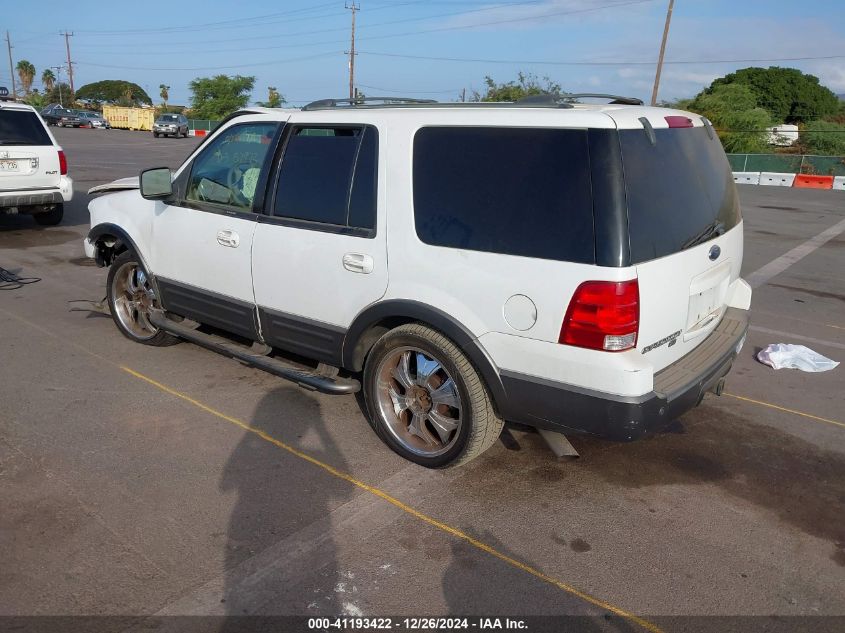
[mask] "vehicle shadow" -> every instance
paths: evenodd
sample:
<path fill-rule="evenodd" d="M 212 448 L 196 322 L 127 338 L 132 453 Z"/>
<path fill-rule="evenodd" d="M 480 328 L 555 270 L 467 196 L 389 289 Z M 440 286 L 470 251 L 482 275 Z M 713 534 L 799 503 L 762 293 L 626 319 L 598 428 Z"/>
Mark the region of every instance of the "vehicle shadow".
<path fill-rule="evenodd" d="M 255 615 L 336 615 L 340 613 L 335 586 L 339 577 L 335 546 L 329 516 L 332 510 L 347 501 L 354 489 L 350 484 L 324 473 L 321 469 L 286 450 L 286 446 L 345 471 L 345 461 L 324 423 L 318 400 L 297 387 L 280 387 L 263 397 L 253 415 L 250 427 L 231 454 L 221 474 L 219 487 L 222 492 L 236 495 L 226 534 L 224 591 L 221 598 L 227 616 L 220 631 L 240 631 Z M 281 437 L 294 439 L 288 444 L 279 445 Z"/>
<path fill-rule="evenodd" d="M 87 193 L 87 188 L 85 191 L 75 188 L 74 196 L 72 200 L 64 205 L 64 214 L 61 222 L 55 226 L 42 226 L 37 223 L 31 214 L 20 214 L 8 215 L 0 212 L 0 236 L 6 233 L 9 239 L 14 238 L 19 244 L 9 244 L 24 249 L 31 246 L 50 246 L 64 243 L 71 239 L 78 240 L 80 235 L 78 231 L 68 230 L 74 227 L 86 226 L 91 222 L 87 206 L 90 198 Z"/>

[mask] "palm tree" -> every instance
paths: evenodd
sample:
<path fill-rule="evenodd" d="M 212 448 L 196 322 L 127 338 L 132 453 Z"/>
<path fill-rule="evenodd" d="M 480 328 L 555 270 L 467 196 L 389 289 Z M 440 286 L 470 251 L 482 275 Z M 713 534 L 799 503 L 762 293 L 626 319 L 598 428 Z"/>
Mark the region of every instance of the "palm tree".
<path fill-rule="evenodd" d="M 162 98 L 164 107 L 164 111 L 167 111 L 167 101 L 169 97 L 169 91 L 170 87 L 164 84 L 160 84 L 160 97 Z"/>
<path fill-rule="evenodd" d="M 41 76 L 41 81 L 43 85 L 45 93 L 50 92 L 53 88 L 55 84 L 56 77 L 52 70 L 48 68 L 44 70 Z"/>
<path fill-rule="evenodd" d="M 36 70 L 33 64 L 26 60 L 21 60 L 16 64 L 16 69 L 19 76 L 24 94 L 29 95 L 34 78 L 36 74 Z"/>

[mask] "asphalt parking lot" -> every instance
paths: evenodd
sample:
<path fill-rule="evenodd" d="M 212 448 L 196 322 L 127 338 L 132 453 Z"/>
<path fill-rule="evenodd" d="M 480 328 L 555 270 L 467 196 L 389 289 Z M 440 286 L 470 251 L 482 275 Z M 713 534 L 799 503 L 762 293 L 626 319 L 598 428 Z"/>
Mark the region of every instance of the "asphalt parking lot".
<path fill-rule="evenodd" d="M 38 227 L 28 216 L 0 216 L 0 267 L 42 281 L 0 295 L 0 615 L 174 615 L 437 616 L 613 615 L 581 621 L 582 629 L 680 630 L 690 623 L 672 616 L 775 616 L 797 627 L 787 616 L 839 616 L 811 620 L 814 630 L 837 630 L 845 615 L 845 366 L 823 374 L 773 370 L 754 361 L 755 352 L 771 342 L 802 343 L 835 360 L 845 361 L 845 192 L 742 187 L 746 239 L 743 275 L 753 281 L 752 330 L 721 398 L 713 396 L 655 438 L 625 445 L 573 437 L 580 459 L 557 462 L 537 435 L 514 431 L 515 445 L 499 444 L 466 467 L 432 472 L 405 462 L 378 442 L 353 398 L 315 394 L 187 343 L 163 349 L 135 345 L 120 335 L 108 316 L 70 309 L 70 301 L 103 298 L 107 273 L 83 257 L 82 240 L 88 229 L 87 188 L 155 166 L 177 166 L 200 139 L 154 139 L 150 133 L 59 128 L 54 133 L 67 153 L 77 192 L 60 227 Z"/>

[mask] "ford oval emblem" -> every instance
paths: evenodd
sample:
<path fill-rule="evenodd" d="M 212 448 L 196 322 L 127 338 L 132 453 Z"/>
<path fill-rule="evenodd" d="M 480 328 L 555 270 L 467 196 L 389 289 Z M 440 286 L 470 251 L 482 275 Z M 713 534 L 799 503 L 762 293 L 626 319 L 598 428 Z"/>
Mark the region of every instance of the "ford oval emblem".
<path fill-rule="evenodd" d="M 717 245 L 715 245 L 710 248 L 709 253 L 709 259 L 714 262 L 719 257 L 721 253 L 721 248 Z"/>

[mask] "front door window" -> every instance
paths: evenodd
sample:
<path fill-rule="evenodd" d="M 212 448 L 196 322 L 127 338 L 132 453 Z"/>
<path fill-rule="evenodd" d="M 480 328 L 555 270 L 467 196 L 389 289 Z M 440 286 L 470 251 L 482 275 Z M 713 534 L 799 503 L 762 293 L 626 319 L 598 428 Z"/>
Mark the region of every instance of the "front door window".
<path fill-rule="evenodd" d="M 195 160 L 190 175 L 186 195 L 188 201 L 231 207 L 239 211 L 252 211 L 258 180 L 274 135 L 279 127 L 276 123 L 250 123 L 235 125 L 224 131 L 212 141 Z"/>

